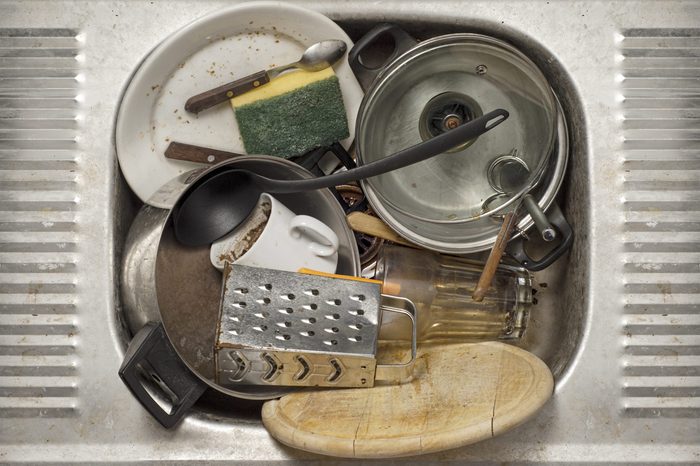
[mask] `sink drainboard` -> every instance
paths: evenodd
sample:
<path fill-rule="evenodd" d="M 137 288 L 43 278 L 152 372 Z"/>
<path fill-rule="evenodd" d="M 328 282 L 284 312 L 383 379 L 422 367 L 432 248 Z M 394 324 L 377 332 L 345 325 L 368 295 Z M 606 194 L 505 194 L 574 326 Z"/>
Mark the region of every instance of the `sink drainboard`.
<path fill-rule="evenodd" d="M 79 338 L 76 324 L 77 270 L 80 265 L 79 238 L 79 151 L 77 142 L 80 80 L 78 31 L 67 29 L 0 29 L 0 84 L 0 247 L 0 418 L 46 417 L 55 418 L 76 416 L 77 389 L 78 383 L 76 346 Z"/>
<path fill-rule="evenodd" d="M 700 196 L 700 172 L 697 95 L 698 55 L 700 48 L 700 30 L 664 29 L 631 29 L 622 31 L 620 50 L 623 59 L 620 73 L 624 78 L 621 83 L 624 144 L 622 154 L 624 173 L 623 186 L 624 234 L 624 337 L 622 362 L 624 415 L 632 417 L 700 417 L 700 216 L 698 211 Z M 694 89 L 695 100 L 687 99 Z"/>

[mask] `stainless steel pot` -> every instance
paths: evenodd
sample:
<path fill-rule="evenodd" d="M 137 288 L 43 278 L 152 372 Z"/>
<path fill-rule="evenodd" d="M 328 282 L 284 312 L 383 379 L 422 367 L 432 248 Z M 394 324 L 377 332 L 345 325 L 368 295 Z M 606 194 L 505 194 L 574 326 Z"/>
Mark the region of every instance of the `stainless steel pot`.
<path fill-rule="evenodd" d="M 359 162 L 366 163 L 416 139 L 424 139 L 448 124 L 464 121 L 490 109 L 483 106 L 500 104 L 512 114 L 509 120 L 490 134 L 416 166 L 362 182 L 363 189 L 377 214 L 402 236 L 428 249 L 446 253 L 465 254 L 489 249 L 495 242 L 500 224 L 497 219 L 526 192 L 531 192 L 542 210 L 554 209 L 553 202 L 564 177 L 568 154 L 568 141 L 565 122 L 557 101 L 542 74 L 529 59 L 510 45 L 495 38 L 474 34 L 454 34 L 432 38 L 420 43 L 395 25 L 382 24 L 372 30 L 356 43 L 350 53 L 351 66 L 366 92 L 357 121 L 357 155 Z M 483 210 L 483 204 L 494 192 L 487 179 L 488 163 L 509 152 L 516 147 L 530 174 L 528 182 L 506 202 L 491 209 Z M 382 66 L 373 68 L 365 65 L 365 58 L 375 45 L 385 37 L 392 39 L 394 51 Z M 534 220 L 528 215 L 518 223 L 518 230 L 524 231 L 532 227 Z M 570 239 L 563 233 L 571 231 L 568 225 L 556 226 L 564 239 L 559 245 L 568 246 Z M 531 269 L 542 263 L 525 259 Z M 561 255 L 566 248 L 557 247 L 553 251 Z"/>
<path fill-rule="evenodd" d="M 279 397 L 290 390 L 277 387 L 254 387 L 231 390 L 216 384 L 213 357 L 214 342 L 217 325 L 222 282 L 221 275 L 209 262 L 209 247 L 189 248 L 176 242 L 172 227 L 172 210 L 161 209 L 146 205 L 140 210 L 131 227 L 126 242 L 121 275 L 121 295 L 127 324 L 135 336 L 129 347 L 119 374 L 142 404 L 165 426 L 170 427 L 178 421 L 207 387 L 230 396 L 248 399 L 270 399 Z M 361 266 L 354 236 L 347 224 L 343 209 L 328 189 L 277 196 L 281 201 L 296 213 L 309 215 L 319 219 L 333 229 L 340 238 L 338 273 L 360 275 Z M 312 176 L 308 171 L 287 160 L 261 156 L 247 156 L 224 162 L 194 176 L 183 175 L 163 188 L 161 195 L 172 205 L 172 199 L 179 196 L 177 187 L 186 188 L 189 184 L 234 167 L 252 170 L 267 176 L 282 179 L 300 179 Z M 163 409 L 163 399 L 170 399 L 171 409 Z"/>

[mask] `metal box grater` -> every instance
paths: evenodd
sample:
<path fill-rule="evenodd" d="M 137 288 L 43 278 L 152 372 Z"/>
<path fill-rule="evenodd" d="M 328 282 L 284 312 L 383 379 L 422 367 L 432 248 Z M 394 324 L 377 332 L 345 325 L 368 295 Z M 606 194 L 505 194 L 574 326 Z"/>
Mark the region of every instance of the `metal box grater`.
<path fill-rule="evenodd" d="M 391 296 L 392 306 L 382 306 L 381 283 L 374 281 L 321 276 L 227 264 L 224 273 L 224 282 L 219 324 L 215 350 L 217 383 L 225 386 L 252 385 L 371 387 L 377 379 L 389 379 L 401 382 L 409 378 L 415 356 L 415 309 L 410 301 Z M 414 331 L 412 360 L 407 363 L 392 365 L 376 365 L 378 331 L 381 324 L 382 309 L 402 313 L 411 319 Z"/>

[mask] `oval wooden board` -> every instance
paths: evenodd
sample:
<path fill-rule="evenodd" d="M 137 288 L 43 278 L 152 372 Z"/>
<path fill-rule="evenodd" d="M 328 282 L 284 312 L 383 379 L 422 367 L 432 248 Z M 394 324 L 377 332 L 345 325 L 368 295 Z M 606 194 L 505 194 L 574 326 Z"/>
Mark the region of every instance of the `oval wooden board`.
<path fill-rule="evenodd" d="M 553 379 L 549 368 L 534 355 L 519 348 L 495 342 L 474 344 L 457 344 L 426 347 L 419 351 L 414 380 L 404 385 L 378 386 L 367 389 L 348 389 L 313 391 L 289 394 L 278 400 L 265 402 L 262 412 L 262 420 L 269 433 L 280 442 L 295 448 L 325 455 L 360 458 L 382 458 L 424 454 L 462 446 L 495 436 L 524 422 L 538 411 L 553 393 Z"/>

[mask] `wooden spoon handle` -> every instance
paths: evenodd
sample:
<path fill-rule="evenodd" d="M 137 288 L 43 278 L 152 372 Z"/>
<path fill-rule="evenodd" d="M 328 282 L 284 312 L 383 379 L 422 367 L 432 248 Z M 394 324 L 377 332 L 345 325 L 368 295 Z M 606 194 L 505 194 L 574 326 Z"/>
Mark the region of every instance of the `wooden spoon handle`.
<path fill-rule="evenodd" d="M 482 302 L 491 284 L 512 232 L 515 224 L 514 220 L 515 212 L 508 212 L 505 216 L 497 237 L 496 241 L 489 255 L 476 287 L 472 295 L 472 299 L 477 302 Z"/>
<path fill-rule="evenodd" d="M 185 108 L 188 112 L 197 113 L 254 89 L 270 81 L 267 71 L 263 70 L 256 73 L 196 95 L 188 99 L 185 104 Z"/>
<path fill-rule="evenodd" d="M 365 213 L 359 212 L 353 212 L 347 215 L 348 222 L 352 230 L 379 238 L 391 241 L 395 243 L 413 247 L 417 246 L 411 243 L 400 236 L 385 223 L 380 219 Z"/>
<path fill-rule="evenodd" d="M 228 159 L 242 156 L 242 154 L 234 153 L 172 141 L 169 145 L 164 154 L 166 158 L 188 161 L 206 164 L 215 164 Z"/>

